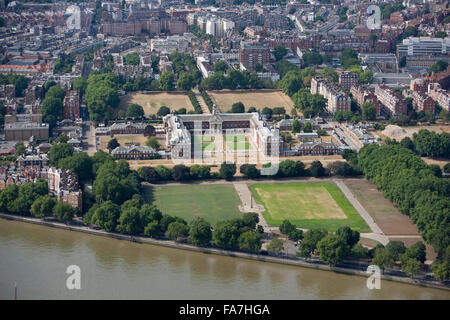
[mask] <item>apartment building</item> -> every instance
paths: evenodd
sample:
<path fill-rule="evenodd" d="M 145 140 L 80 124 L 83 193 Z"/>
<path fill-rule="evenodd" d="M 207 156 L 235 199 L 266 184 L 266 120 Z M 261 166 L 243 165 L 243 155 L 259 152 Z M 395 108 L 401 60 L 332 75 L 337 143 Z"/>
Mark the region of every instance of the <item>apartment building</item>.
<path fill-rule="evenodd" d="M 63 119 L 67 119 L 76 120 L 80 118 L 80 98 L 79 91 L 77 90 L 71 90 L 67 91 L 63 101 Z"/>
<path fill-rule="evenodd" d="M 358 75 L 354 73 L 346 71 L 344 71 L 339 74 L 339 85 L 344 88 L 349 89 L 354 85 L 357 85 L 358 83 Z"/>
<path fill-rule="evenodd" d="M 435 101 L 444 109 L 450 112 L 450 93 L 446 90 L 442 89 L 440 85 L 437 83 L 430 83 L 428 87 L 428 93 L 431 98 Z"/>
<path fill-rule="evenodd" d="M 375 95 L 381 104 L 384 109 L 389 115 L 394 117 L 408 113 L 407 112 L 407 107 L 404 98 L 399 95 L 389 88 L 383 85 L 378 85 L 375 89 Z"/>
<path fill-rule="evenodd" d="M 239 51 L 239 63 L 245 67 L 252 69 L 258 64 L 262 65 L 266 64 L 270 62 L 270 55 L 271 55 L 269 47 L 267 44 L 259 42 L 243 41 L 241 43 L 241 47 Z"/>
<path fill-rule="evenodd" d="M 360 106 L 365 103 L 368 102 L 372 103 L 376 108 L 376 113 L 378 117 L 380 114 L 380 105 L 378 100 L 374 93 L 374 89 L 371 89 L 371 88 L 358 85 L 353 85 L 350 90 L 351 94 L 358 104 Z"/>
<path fill-rule="evenodd" d="M 327 101 L 327 110 L 332 114 L 338 111 L 351 111 L 351 100 L 349 96 L 342 90 L 342 88 L 326 81 L 323 77 L 313 77 L 311 80 L 311 88 L 310 90 L 312 94 L 322 94 Z"/>

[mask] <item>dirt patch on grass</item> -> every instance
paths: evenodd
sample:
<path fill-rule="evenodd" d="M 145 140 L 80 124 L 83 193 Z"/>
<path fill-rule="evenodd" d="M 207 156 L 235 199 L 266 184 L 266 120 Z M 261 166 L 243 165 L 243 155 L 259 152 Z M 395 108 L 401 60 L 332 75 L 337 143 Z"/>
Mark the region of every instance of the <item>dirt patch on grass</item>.
<path fill-rule="evenodd" d="M 128 145 L 144 146 L 148 138 L 142 135 L 114 135 L 114 139 L 115 137 L 121 146 L 130 146 Z M 108 143 L 112 138 L 108 136 L 104 136 L 106 137 L 101 137 L 101 147 L 103 151 L 107 151 L 107 145 Z"/>
<path fill-rule="evenodd" d="M 381 192 L 377 190 L 375 185 L 371 182 L 364 179 L 349 179 L 343 181 L 361 204 L 373 218 L 377 224 L 386 235 L 420 235 L 420 234 L 416 226 L 409 217 L 401 213 L 389 200 L 385 198 Z"/>
<path fill-rule="evenodd" d="M 145 94 L 139 93 L 134 93 L 123 96 L 120 99 L 119 109 L 126 110 L 129 105 L 134 103 L 138 104 L 143 107 L 145 114 L 148 115 L 156 114 L 159 109 L 162 105 L 169 107 L 171 111 L 180 109 L 181 108 L 186 108 L 187 112 L 194 111 L 193 107 L 188 96 L 183 92 L 176 93 L 174 92 L 156 92 L 154 93 Z"/>
<path fill-rule="evenodd" d="M 267 90 L 269 91 L 261 90 L 250 91 L 246 90 L 222 90 L 220 91 L 209 91 L 208 93 L 212 99 L 217 105 L 222 112 L 230 111 L 233 103 L 241 101 L 247 110 L 251 107 L 255 107 L 257 110 L 261 110 L 265 107 L 273 108 L 276 107 L 284 107 L 288 115 L 294 107 L 292 100 L 285 94 L 281 91 Z"/>

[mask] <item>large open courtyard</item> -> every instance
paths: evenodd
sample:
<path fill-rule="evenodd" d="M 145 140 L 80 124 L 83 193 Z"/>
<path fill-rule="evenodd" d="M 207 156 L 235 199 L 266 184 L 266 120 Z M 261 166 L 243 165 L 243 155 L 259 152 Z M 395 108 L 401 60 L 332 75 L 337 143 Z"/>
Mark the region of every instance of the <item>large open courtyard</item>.
<path fill-rule="evenodd" d="M 156 114 L 161 106 L 167 106 L 171 111 L 178 110 L 185 107 L 187 112 L 194 111 L 194 109 L 187 94 L 180 92 L 181 93 L 173 92 L 153 92 L 148 94 L 136 93 L 128 94 L 120 98 L 120 102 L 119 109 L 126 110 L 130 104 L 137 104 L 143 107 L 144 111 L 146 115 L 151 115 Z"/>
<path fill-rule="evenodd" d="M 355 230 L 362 232 L 370 232 L 370 229 L 339 188 L 333 182 L 316 182 L 312 183 L 298 182 L 292 183 L 254 184 L 250 186 L 253 195 L 259 204 L 264 205 L 265 209 L 263 215 L 269 225 L 278 226 L 286 219 L 300 228 L 313 229 L 321 228 L 333 231 L 342 226 L 348 226 Z"/>
<path fill-rule="evenodd" d="M 202 151 L 218 151 L 223 150 L 232 151 L 247 150 L 251 149 L 251 144 L 250 140 L 248 136 L 239 134 L 240 135 L 224 135 L 219 137 L 218 135 L 203 135 L 201 136 L 197 135 L 193 136 L 194 144 L 201 144 Z"/>
<path fill-rule="evenodd" d="M 146 202 L 155 204 L 164 214 L 181 217 L 188 222 L 197 217 L 202 217 L 213 225 L 220 221 L 242 217 L 242 213 L 239 210 L 240 200 L 232 184 L 226 184 L 222 185 L 181 185 L 144 187 L 144 198 Z"/>
<path fill-rule="evenodd" d="M 257 110 L 261 110 L 266 107 L 272 108 L 277 107 L 284 107 L 288 115 L 294 107 L 291 99 L 281 91 L 267 90 L 250 91 L 242 90 L 222 90 L 220 91 L 207 91 L 213 101 L 219 108 L 223 112 L 230 111 L 232 104 L 239 101 L 244 104 L 246 111 L 251 107 L 255 107 Z"/>

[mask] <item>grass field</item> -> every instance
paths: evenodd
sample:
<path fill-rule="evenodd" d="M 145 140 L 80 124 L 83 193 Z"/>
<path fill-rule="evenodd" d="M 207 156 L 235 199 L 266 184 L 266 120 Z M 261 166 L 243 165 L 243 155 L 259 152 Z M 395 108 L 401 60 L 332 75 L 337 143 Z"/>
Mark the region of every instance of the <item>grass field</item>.
<path fill-rule="evenodd" d="M 181 108 L 186 108 L 187 112 L 194 110 L 189 98 L 186 94 L 180 93 L 160 92 L 156 92 L 158 93 L 146 94 L 136 93 L 128 94 L 120 98 L 119 109 L 126 110 L 129 105 L 135 103 L 140 105 L 143 107 L 145 114 L 149 115 L 156 114 L 159 109 L 162 105 L 169 107 L 171 111 L 180 109 Z"/>
<path fill-rule="evenodd" d="M 256 91 L 224 90 L 219 91 L 207 91 L 211 98 L 217 105 L 222 112 L 230 111 L 232 104 L 239 101 L 244 104 L 247 111 L 252 106 L 261 111 L 264 107 L 274 108 L 275 107 L 283 107 L 286 109 L 286 113 L 289 114 L 293 108 L 293 103 L 291 99 L 281 91 L 268 91 L 260 90 Z"/>
<path fill-rule="evenodd" d="M 337 186 L 333 183 L 326 182 L 308 183 L 301 183 L 252 184 L 250 188 L 255 199 L 265 207 L 263 214 L 268 224 L 278 226 L 286 219 L 298 227 L 309 229 L 323 228 L 328 230 L 333 231 L 342 226 L 348 226 L 355 230 L 362 232 L 369 232 L 370 228 L 366 224 L 362 218 Z"/>
<path fill-rule="evenodd" d="M 144 190 L 144 199 L 148 202 L 153 202 L 163 213 L 183 218 L 188 222 L 197 217 L 202 217 L 213 225 L 220 221 L 242 217 L 242 213 L 239 211 L 238 207 L 240 200 L 233 186 L 231 185 L 185 185 L 179 186 L 164 186 L 150 187 L 146 186 Z"/>

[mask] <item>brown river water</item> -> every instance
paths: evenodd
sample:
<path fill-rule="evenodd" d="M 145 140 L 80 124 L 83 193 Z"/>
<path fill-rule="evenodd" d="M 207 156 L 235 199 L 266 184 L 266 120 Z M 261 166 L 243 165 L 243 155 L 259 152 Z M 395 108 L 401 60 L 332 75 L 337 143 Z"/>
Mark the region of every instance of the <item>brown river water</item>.
<path fill-rule="evenodd" d="M 193 252 L 182 250 L 118 240 L 19 222 L 0 219 L 0 299 L 14 299 L 14 282 L 17 282 L 18 299 L 450 299 L 450 291 L 428 288 L 381 280 L 381 290 L 369 290 L 366 285 L 366 278 L 310 269 Z M 69 265 L 78 265 L 81 271 L 81 290 L 67 290 L 66 281 L 69 276 L 65 271 Z"/>

